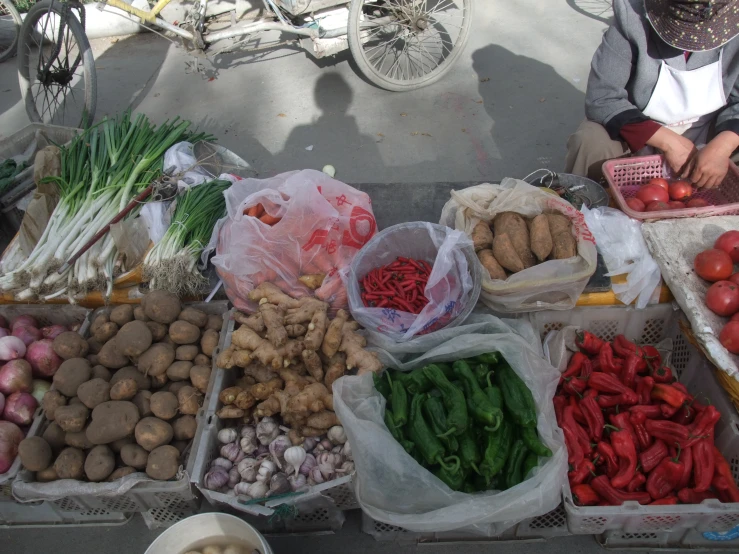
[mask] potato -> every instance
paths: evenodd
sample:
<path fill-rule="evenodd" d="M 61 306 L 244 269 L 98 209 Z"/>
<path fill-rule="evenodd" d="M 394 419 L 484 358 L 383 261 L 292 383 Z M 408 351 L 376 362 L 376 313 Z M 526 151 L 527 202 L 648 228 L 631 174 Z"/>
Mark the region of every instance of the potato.
<path fill-rule="evenodd" d="M 69 399 L 68 406 L 77 405 L 83 405 L 81 401 L 78 397 L 77 398 L 76 396 Z"/>
<path fill-rule="evenodd" d="M 116 306 L 110 313 L 109 319 L 120 327 L 124 326 L 125 324 L 134 320 L 134 307 L 130 304 L 121 304 L 123 305 Z"/>
<path fill-rule="evenodd" d="M 141 417 L 145 417 L 151 415 L 150 400 L 153 394 L 149 390 L 144 390 L 138 392 L 132 401 L 138 409 L 139 413 Z"/>
<path fill-rule="evenodd" d="M 87 450 L 91 449 L 94 445 L 90 442 L 86 435 L 84 428 L 82 431 L 76 432 L 69 432 L 65 433 L 65 445 L 73 447 L 78 448 L 82 450 Z"/>
<path fill-rule="evenodd" d="M 155 417 L 147 417 L 140 420 L 135 427 L 135 437 L 138 444 L 146 450 L 150 452 L 158 447 L 169 443 L 173 437 L 173 430 L 171 425 L 165 421 Z"/>
<path fill-rule="evenodd" d="M 99 482 L 108 478 L 115 468 L 115 456 L 109 447 L 104 445 L 98 445 L 91 449 L 85 460 L 84 467 L 85 474 L 90 482 Z"/>
<path fill-rule="evenodd" d="M 89 414 L 89 411 L 87 407 L 80 403 L 81 404 L 76 404 L 59 407 L 56 411 L 55 416 L 55 422 L 66 432 L 78 432 L 83 430 Z"/>
<path fill-rule="evenodd" d="M 189 386 L 188 382 L 184 381 L 178 381 L 174 382 L 170 382 L 166 388 L 167 391 L 171 392 L 176 395 L 177 393 L 182 387 Z"/>
<path fill-rule="evenodd" d="M 92 379 L 101 379 L 107 382 L 111 380 L 112 375 L 111 371 L 107 368 L 101 365 L 97 364 L 92 367 Z M 89 356 L 88 355 L 88 360 L 92 363 Z"/>
<path fill-rule="evenodd" d="M 65 433 L 56 422 L 51 422 L 43 432 L 42 437 L 51 447 L 54 452 L 60 452 L 65 446 Z"/>
<path fill-rule="evenodd" d="M 108 445 L 114 453 L 120 453 L 123 448 L 127 445 L 131 445 L 136 444 L 135 439 L 133 435 L 130 435 L 123 438 L 117 440 L 109 444 Z"/>
<path fill-rule="evenodd" d="M 132 321 L 127 323 L 121 328 L 116 337 L 116 346 L 120 354 L 131 357 L 138 357 L 152 345 L 153 335 L 147 323 L 136 321 Z"/>
<path fill-rule="evenodd" d="M 59 478 L 53 465 L 43 470 L 36 472 L 35 478 L 37 482 L 44 483 L 54 481 L 59 479 Z"/>
<path fill-rule="evenodd" d="M 189 441 L 179 440 L 181 441 L 173 441 L 170 445 L 176 448 L 182 457 L 184 453 L 190 443 Z"/>
<path fill-rule="evenodd" d="M 547 216 L 544 214 L 539 214 L 531 221 L 530 228 L 531 251 L 536 255 L 537 259 L 541 262 L 545 261 L 551 252 L 553 246 L 551 234 L 549 228 Z"/>
<path fill-rule="evenodd" d="M 142 306 L 136 306 L 133 310 L 133 315 L 134 319 L 140 321 L 145 321 L 143 322 L 149 321 L 149 318 L 146 316 Z"/>
<path fill-rule="evenodd" d="M 176 447 L 169 445 L 165 445 L 152 450 L 149 455 L 147 462 L 146 472 L 149 477 L 159 480 L 167 480 L 175 477 L 179 469 L 180 463 L 180 454 Z"/>
<path fill-rule="evenodd" d="M 80 336 L 77 332 L 68 331 L 60 334 L 53 339 L 52 348 L 57 355 L 64 359 L 83 357 L 88 354 L 89 348 L 87 341 Z"/>
<path fill-rule="evenodd" d="M 86 431 L 88 439 L 94 444 L 108 444 L 125 437 L 133 432 L 140 418 L 138 410 L 133 403 L 126 401 L 109 401 L 98 405 L 92 412 L 92 420 Z"/>
<path fill-rule="evenodd" d="M 208 314 L 200 310 L 196 309 L 192 307 L 185 307 L 179 315 L 178 319 L 185 321 L 200 328 L 204 328 L 208 322 Z"/>
<path fill-rule="evenodd" d="M 121 354 L 117 346 L 117 337 L 115 337 L 106 342 L 98 355 L 98 359 L 100 364 L 110 369 L 118 369 L 127 366 L 130 362 L 127 356 Z"/>
<path fill-rule="evenodd" d="M 195 436 L 197 428 L 197 422 L 194 416 L 190 415 L 184 415 L 174 420 L 172 424 L 174 439 L 178 441 L 187 441 L 192 440 Z"/>
<path fill-rule="evenodd" d="M 45 393 L 42 399 L 42 407 L 47 419 L 51 421 L 55 421 L 55 413 L 58 408 L 67 404 L 67 398 L 57 390 L 52 389 Z"/>
<path fill-rule="evenodd" d="M 102 326 L 110 321 L 108 313 L 99 313 L 92 321 L 90 328 L 90 333 L 94 335 L 95 332 Z"/>
<path fill-rule="evenodd" d="M 108 322 L 103 324 L 97 328 L 93 335 L 93 339 L 99 343 L 104 344 L 117 334 L 119 328 L 117 324 L 112 322 Z"/>
<path fill-rule="evenodd" d="M 59 479 L 82 479 L 84 476 L 84 465 L 86 456 L 82 450 L 72 447 L 68 447 L 63 450 L 56 459 L 53 465 Z"/>
<path fill-rule="evenodd" d="M 98 360 L 98 356 L 95 354 L 89 354 L 86 357 L 87 360 L 94 369 L 95 366 L 99 366 Z"/>
<path fill-rule="evenodd" d="M 192 360 L 194 365 L 198 365 L 211 367 L 212 365 L 212 359 L 204 354 L 200 353 Z"/>
<path fill-rule="evenodd" d="M 165 373 L 174 360 L 175 355 L 175 351 L 172 346 L 162 343 L 155 343 L 139 357 L 137 366 L 140 371 L 147 375 L 157 376 Z"/>
<path fill-rule="evenodd" d="M 180 413 L 188 415 L 195 415 L 200 407 L 203 399 L 202 394 L 196 389 L 190 386 L 185 386 L 177 391 L 177 396 L 180 407 Z"/>
<path fill-rule="evenodd" d="M 41 471 L 47 468 L 51 464 L 52 458 L 52 448 L 43 438 L 35 436 L 23 439 L 18 446 L 18 455 L 20 456 L 21 462 L 24 468 L 30 471 Z"/>
<path fill-rule="evenodd" d="M 169 420 L 175 417 L 178 412 L 179 403 L 177 397 L 174 393 L 166 391 L 161 391 L 153 394 L 150 400 L 150 408 L 154 416 L 163 420 Z"/>
<path fill-rule="evenodd" d="M 199 347 L 196 345 L 189 344 L 191 345 L 182 345 L 178 347 L 175 352 L 175 359 L 182 361 L 192 361 L 199 353 Z"/>
<path fill-rule="evenodd" d="M 123 447 L 120 452 L 121 459 L 126 465 L 138 469 L 145 469 L 149 452 L 137 444 L 130 444 Z"/>
<path fill-rule="evenodd" d="M 53 377 L 52 382 L 55 388 L 67 397 L 72 397 L 76 395 L 78 387 L 91 379 L 91 367 L 88 361 L 84 358 L 72 358 L 63 362 L 59 367 Z"/>
<path fill-rule="evenodd" d="M 177 320 L 169 326 L 169 336 L 175 344 L 194 344 L 200 339 L 200 328 L 186 321 L 181 320 Z"/>
<path fill-rule="evenodd" d="M 121 467 L 115 470 L 106 480 L 108 482 L 112 482 L 117 480 L 123 477 L 131 474 L 136 473 L 136 469 L 129 466 L 124 466 L 126 467 Z"/>
<path fill-rule="evenodd" d="M 152 385 L 152 390 L 157 390 L 163 388 L 169 381 L 168 377 L 167 377 L 166 373 L 160 375 L 151 377 Z"/>
<path fill-rule="evenodd" d="M 88 356 L 91 355 L 97 355 L 103 347 L 103 344 L 97 341 L 92 337 L 87 338 L 88 349 L 89 348 L 88 352 Z M 90 359 L 92 365 L 97 365 L 98 362 L 93 363 Z"/>
<path fill-rule="evenodd" d="M 208 320 L 206 325 L 206 329 L 214 330 L 220 333 L 223 326 L 223 317 L 217 314 L 208 315 Z"/>
<path fill-rule="evenodd" d="M 122 379 L 113 385 L 110 390 L 110 400 L 129 400 L 133 398 L 139 390 L 134 379 Z"/>
<path fill-rule="evenodd" d="M 213 353 L 218 345 L 219 339 L 219 333 L 212 329 L 207 329 L 203 334 L 200 342 L 202 353 L 209 357 L 212 357 Z"/>
<path fill-rule="evenodd" d="M 507 277 L 505 271 L 495 258 L 492 249 L 485 249 L 477 252 L 477 255 L 480 262 L 487 271 L 491 279 L 496 279 L 505 280 Z"/>
<path fill-rule="evenodd" d="M 100 378 L 94 378 L 81 384 L 77 390 L 77 396 L 87 408 L 92 409 L 100 403 L 110 400 L 110 393 L 111 387 L 108 382 Z"/>
<path fill-rule="evenodd" d="M 160 290 L 155 290 L 147 294 L 142 304 L 147 317 L 154 321 L 165 324 L 171 324 L 177 319 L 181 311 L 181 305 L 177 296 L 166 291 Z"/>
<path fill-rule="evenodd" d="M 196 365 L 191 368 L 189 376 L 193 386 L 203 393 L 207 391 L 211 373 L 211 366 L 204 366 Z"/>
<path fill-rule="evenodd" d="M 153 342 L 157 342 L 162 340 L 167 336 L 168 328 L 166 325 L 148 320 L 145 324 L 151 333 L 152 339 Z"/>
<path fill-rule="evenodd" d="M 190 371 L 193 366 L 192 362 L 186 361 L 174 361 L 169 367 L 166 372 L 167 377 L 172 381 L 179 381 L 188 380 L 190 376 Z"/>
<path fill-rule="evenodd" d="M 129 366 L 120 369 L 112 375 L 110 382 L 111 386 L 114 385 L 121 380 L 130 378 L 135 380 L 139 390 L 147 390 L 151 388 L 151 382 L 150 378 L 144 375 L 133 366 Z"/>

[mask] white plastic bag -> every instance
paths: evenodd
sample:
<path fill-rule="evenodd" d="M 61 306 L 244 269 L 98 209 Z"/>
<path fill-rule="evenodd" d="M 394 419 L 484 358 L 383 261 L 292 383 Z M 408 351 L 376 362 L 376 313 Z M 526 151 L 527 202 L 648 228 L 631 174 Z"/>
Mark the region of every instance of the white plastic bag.
<path fill-rule="evenodd" d="M 437 346 L 403 367 L 409 369 L 421 367 L 433 362 L 452 361 L 493 351 L 499 351 L 531 390 L 537 406 L 537 428 L 540 438 L 553 452 L 552 458 L 540 458 L 540 464 L 528 479 L 507 491 L 470 494 L 455 492 L 416 462 L 392 437 L 383 421 L 385 399 L 374 389 L 372 376 L 344 376 L 333 384 L 334 406 L 352 446 L 356 469 L 355 492 L 362 509 L 374 519 L 417 532 L 441 532 L 461 529 L 481 536 L 494 536 L 520 521 L 549 512 L 560 503 L 562 488 L 566 480 L 567 456 L 562 433 L 556 423 L 552 401 L 560 374 L 539 355 L 540 349 L 532 348 L 529 339 L 517 334 L 503 322 L 492 316 L 487 316 L 490 325 L 503 331 L 499 333 L 460 335 Z M 393 359 L 393 354 L 378 352 L 383 361 Z"/>
<path fill-rule="evenodd" d="M 407 341 L 417 336 L 434 332 L 438 329 L 459 325 L 471 311 L 479 298 L 481 269 L 479 264 L 474 262 L 474 249 L 471 241 L 464 233 L 442 226 L 425 222 L 408 222 L 390 227 L 379 233 L 366 244 L 353 260 L 346 277 L 349 306 L 353 317 L 364 327 L 386 335 L 397 341 Z M 433 266 L 424 293 L 429 302 L 419 314 L 387 308 L 364 307 L 358 282 L 373 269 L 392 263 L 399 256 L 425 261 Z"/>
<path fill-rule="evenodd" d="M 583 215 L 569 203 L 555 195 L 520 180 L 505 178 L 501 184 L 485 184 L 451 192 L 451 198 L 443 207 L 440 223 L 464 232 L 469 236 L 479 220 L 490 222 L 498 213 L 512 211 L 527 217 L 532 217 L 544 212 L 559 212 L 570 219 L 577 244 L 578 256 L 562 260 L 549 260 L 509 276 L 506 280 L 493 280 L 484 270 L 480 299 L 493 310 L 502 313 L 515 313 L 548 310 L 568 310 L 573 308 L 597 266 L 597 256 L 595 241 L 584 220 Z"/>
<path fill-rule="evenodd" d="M 182 141 L 170 147 L 165 153 L 163 163 L 163 168 L 164 172 L 170 175 L 176 175 L 178 178 L 178 187 L 180 191 L 202 183 L 214 177 L 201 168 L 194 154 L 193 147 L 193 143 Z"/>

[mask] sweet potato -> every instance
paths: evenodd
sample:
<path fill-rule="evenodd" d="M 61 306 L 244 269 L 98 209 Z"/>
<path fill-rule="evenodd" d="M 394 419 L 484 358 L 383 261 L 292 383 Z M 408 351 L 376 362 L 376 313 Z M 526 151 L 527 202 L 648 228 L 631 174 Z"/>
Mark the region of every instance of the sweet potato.
<path fill-rule="evenodd" d="M 557 260 L 570 258 L 577 255 L 577 246 L 575 240 L 569 228 L 567 231 L 563 231 L 553 236 L 553 246 L 551 254 L 553 259 Z"/>
<path fill-rule="evenodd" d="M 137 366 L 140 371 L 147 375 L 157 376 L 165 373 L 174 360 L 175 355 L 175 351 L 173 347 L 164 343 L 155 343 L 139 357 Z"/>
<path fill-rule="evenodd" d="M 92 411 L 92 420 L 86 430 L 87 438 L 94 444 L 108 444 L 132 434 L 140 418 L 136 405 L 127 401 L 109 401 L 98 405 Z"/>
<path fill-rule="evenodd" d="M 181 303 L 177 296 L 169 292 L 161 290 L 155 290 L 146 295 L 142 303 L 146 316 L 152 320 L 164 324 L 171 324 L 177 319 L 181 311 Z"/>
<path fill-rule="evenodd" d="M 174 393 L 166 391 L 160 391 L 152 394 L 150 401 L 150 409 L 154 416 L 165 421 L 173 418 L 177 415 L 179 405 L 177 397 Z"/>
<path fill-rule="evenodd" d="M 196 345 L 182 345 L 176 348 L 175 355 L 175 359 L 181 361 L 192 361 L 199 353 L 199 347 Z"/>
<path fill-rule="evenodd" d="M 117 347 L 117 337 L 114 337 L 104 344 L 98 355 L 98 360 L 100 364 L 110 369 L 118 369 L 130 364 L 128 357 L 121 353 Z"/>
<path fill-rule="evenodd" d="M 76 395 L 78 387 L 91 379 L 91 367 L 88 361 L 83 358 L 72 358 L 63 362 L 59 367 L 53 377 L 52 382 L 55 388 L 67 397 L 72 397 Z"/>
<path fill-rule="evenodd" d="M 56 459 L 53 465 L 59 479 L 82 479 L 84 476 L 84 465 L 86 456 L 82 450 L 72 447 L 68 447 L 63 450 Z"/>
<path fill-rule="evenodd" d="M 149 452 L 139 445 L 137 444 L 129 444 L 120 449 L 120 455 L 123 463 L 137 469 L 145 469 L 149 453 Z"/>
<path fill-rule="evenodd" d="M 483 250 L 492 248 L 493 234 L 488 223 L 481 221 L 474 226 L 471 237 L 476 252 Z"/>
<path fill-rule="evenodd" d="M 115 468 L 115 456 L 109 447 L 104 445 L 98 445 L 91 449 L 87 455 L 84 464 L 84 471 L 88 480 L 92 482 L 99 482 L 108 478 Z"/>
<path fill-rule="evenodd" d="M 521 271 L 525 268 L 523 263 L 513 246 L 511 241 L 507 234 L 496 234 L 493 240 L 493 254 L 498 263 L 504 268 L 513 273 Z"/>
<path fill-rule="evenodd" d="M 147 461 L 146 472 L 149 477 L 159 480 L 167 480 L 176 476 L 180 463 L 180 454 L 176 447 L 169 445 L 165 445 L 152 450 L 149 455 Z"/>
<path fill-rule="evenodd" d="M 116 346 L 119 352 L 125 356 L 134 357 L 140 356 L 144 352 L 151 346 L 153 339 L 153 335 L 150 329 L 146 323 L 138 321 L 131 321 L 122 326 L 116 337 Z"/>
<path fill-rule="evenodd" d="M 94 409 L 100 403 L 110 400 L 110 393 L 111 385 L 106 381 L 99 378 L 94 378 L 81 384 L 77 390 L 77 396 L 86 407 L 90 409 Z"/>
<path fill-rule="evenodd" d="M 89 350 L 89 346 L 86 340 L 84 339 L 76 332 L 69 331 L 60 334 L 53 340 L 52 347 L 55 353 L 63 359 L 77 358 L 86 356 Z"/>
<path fill-rule="evenodd" d="M 492 249 L 485 249 L 477 252 L 478 259 L 487 271 L 491 279 L 505 280 L 507 276 L 503 267 L 499 264 L 494 255 Z"/>
<path fill-rule="evenodd" d="M 175 361 L 167 368 L 166 375 L 170 381 L 179 381 L 188 380 L 190 376 L 190 371 L 193 366 L 192 362 L 188 361 Z"/>
<path fill-rule="evenodd" d="M 530 241 L 528 227 L 523 217 L 519 214 L 512 212 L 503 212 L 496 215 L 493 221 L 494 232 L 495 236 L 506 234 L 508 235 L 512 245 L 525 268 L 531 267 L 536 264 L 536 260 L 530 248 Z M 506 267 L 499 258 L 498 260 L 502 266 Z"/>
<path fill-rule="evenodd" d="M 125 324 L 134 320 L 134 307 L 130 304 L 123 304 L 113 308 L 110 314 L 109 319 L 120 327 L 124 326 Z"/>
<path fill-rule="evenodd" d="M 173 432 L 171 425 L 165 421 L 155 417 L 147 417 L 140 420 L 135 427 L 135 438 L 137 443 L 146 450 L 150 452 L 160 446 L 167 444 L 172 440 Z"/>
<path fill-rule="evenodd" d="M 134 398 L 138 391 L 137 383 L 134 379 L 128 378 L 130 379 L 123 379 L 115 383 L 110 389 L 110 399 L 115 401 L 122 400 L 130 400 Z"/>
<path fill-rule="evenodd" d="M 78 432 L 84 430 L 89 413 L 88 407 L 81 404 L 73 404 L 59 407 L 56 411 L 55 416 L 55 422 L 66 432 Z"/>
<path fill-rule="evenodd" d="M 178 441 L 188 441 L 194 438 L 197 428 L 197 422 L 194 416 L 190 415 L 184 415 L 179 417 L 172 422 L 173 434 L 174 439 Z"/>
<path fill-rule="evenodd" d="M 530 232 L 531 250 L 540 262 L 544 262 L 551 252 L 553 247 L 553 243 L 551 234 L 549 228 L 548 220 L 546 214 L 539 214 L 531 221 Z"/>
<path fill-rule="evenodd" d="M 24 468 L 30 471 L 41 471 L 49 467 L 52 461 L 52 448 L 43 438 L 35 436 L 23 439 L 18 446 L 18 454 Z"/>
<path fill-rule="evenodd" d="M 563 231 L 569 231 L 571 227 L 571 223 L 568 217 L 560 213 L 548 213 L 544 215 L 546 215 L 548 224 L 549 225 L 550 233 L 553 237 Z"/>

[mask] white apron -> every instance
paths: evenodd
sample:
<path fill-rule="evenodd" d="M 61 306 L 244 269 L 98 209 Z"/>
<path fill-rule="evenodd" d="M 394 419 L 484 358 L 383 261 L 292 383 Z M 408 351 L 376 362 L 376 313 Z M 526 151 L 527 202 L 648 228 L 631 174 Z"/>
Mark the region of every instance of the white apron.
<path fill-rule="evenodd" d="M 680 70 L 669 66 L 662 60 L 658 81 L 652 95 L 643 113 L 652 120 L 656 121 L 689 139 L 697 145 L 704 145 L 707 141 L 710 125 L 714 118 L 715 112 L 727 104 L 723 86 L 722 71 L 722 49 L 718 61 L 694 70 Z"/>

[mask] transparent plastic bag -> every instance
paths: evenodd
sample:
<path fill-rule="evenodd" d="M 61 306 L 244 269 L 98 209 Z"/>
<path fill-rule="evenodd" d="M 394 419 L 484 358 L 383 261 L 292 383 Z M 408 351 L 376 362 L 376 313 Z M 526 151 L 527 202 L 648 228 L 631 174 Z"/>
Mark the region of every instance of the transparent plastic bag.
<path fill-rule="evenodd" d="M 417 336 L 431 333 L 439 329 L 459 325 L 472 310 L 480 294 L 481 266 L 477 263 L 472 242 L 465 234 L 440 225 L 424 222 L 408 222 L 387 228 L 370 240 L 354 259 L 346 275 L 346 282 L 352 316 L 364 327 L 385 335 L 396 341 L 407 341 Z M 427 261 L 433 268 L 424 292 L 430 303 L 418 314 L 388 308 L 369 308 L 364 306 L 358 282 L 373 269 L 392 263 L 398 256 Z"/>
<path fill-rule="evenodd" d="M 311 294 L 330 303 L 333 310 L 347 307 L 346 292 L 338 272 L 349 265 L 358 251 L 376 233 L 376 223 L 368 195 L 315 170 L 287 172 L 265 180 L 245 179 L 237 181 L 225 192 L 228 215 L 216 224 L 207 250 L 216 249 L 212 262 L 224 284 L 228 297 L 239 310 L 254 311 L 257 306 L 248 300 L 248 293 L 264 281 L 272 282 L 288 294 L 296 298 Z M 244 214 L 245 210 L 261 202 L 267 214 L 282 219 L 272 226 Z M 322 274 L 326 276 L 320 288 L 312 292 L 298 280 L 301 275 Z"/>
<path fill-rule="evenodd" d="M 569 203 L 555 195 L 518 179 L 504 178 L 501 184 L 484 184 L 451 192 L 451 198 L 443 207 L 440 223 L 461 231 L 469 236 L 479 220 L 489 222 L 499 213 L 509 211 L 518 213 L 526 217 L 532 217 L 545 212 L 559 212 L 570 219 L 577 244 L 578 255 L 569 259 L 549 260 L 509 276 L 506 280 L 493 280 L 484 270 L 480 299 L 493 310 L 502 313 L 516 313 L 549 310 L 568 310 L 573 308 L 597 266 L 597 253 L 594 239 L 587 226 L 582 214 Z"/>
<path fill-rule="evenodd" d="M 484 536 L 495 536 L 522 520 L 547 513 L 559 505 L 567 471 L 567 456 L 562 433 L 556 423 L 552 400 L 559 380 L 559 372 L 540 356 L 540 346 L 532 348 L 530 338 L 534 334 L 531 329 L 522 337 L 505 323 L 492 316 L 487 316 L 490 326 L 503 332 L 484 334 L 465 334 L 450 339 L 404 365 L 404 369 L 413 369 L 434 362 L 448 362 L 492 351 L 499 351 L 532 391 L 537 408 L 537 428 L 540 438 L 553 452 L 552 458 L 540 458 L 539 465 L 525 481 L 507 491 L 470 494 L 455 492 L 416 462 L 391 436 L 383 421 L 385 400 L 374 388 L 371 375 L 345 376 L 333 383 L 334 406 L 351 444 L 356 467 L 355 492 L 362 509 L 374 519 L 416 532 L 439 532 L 463 529 L 468 532 Z M 379 351 L 380 359 L 389 360 L 395 356 Z"/>

